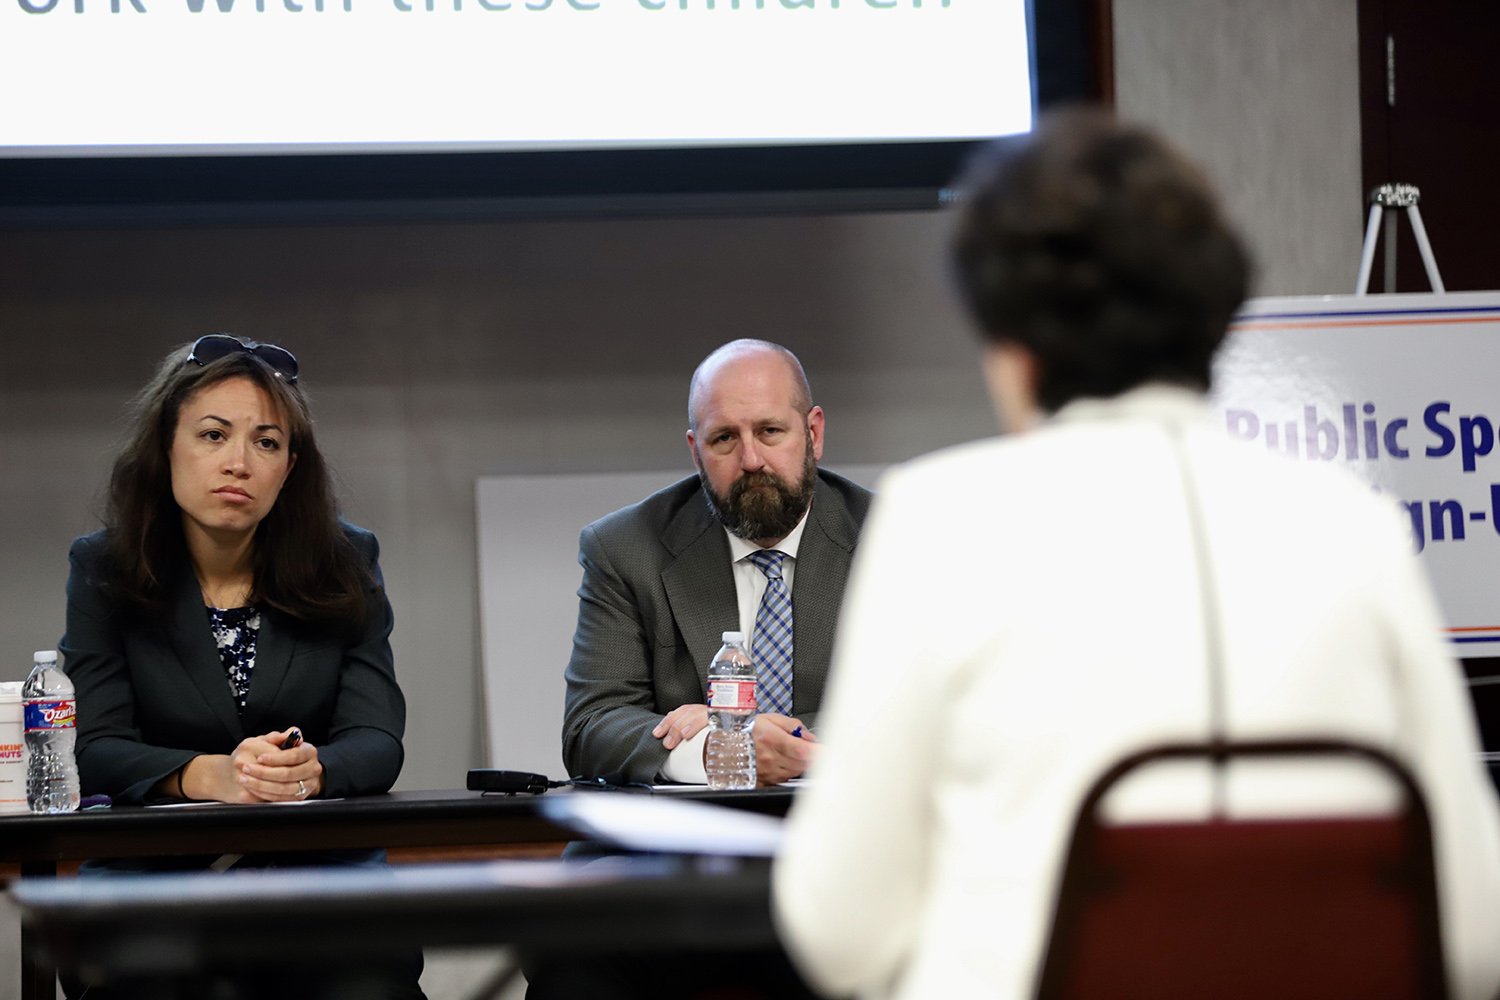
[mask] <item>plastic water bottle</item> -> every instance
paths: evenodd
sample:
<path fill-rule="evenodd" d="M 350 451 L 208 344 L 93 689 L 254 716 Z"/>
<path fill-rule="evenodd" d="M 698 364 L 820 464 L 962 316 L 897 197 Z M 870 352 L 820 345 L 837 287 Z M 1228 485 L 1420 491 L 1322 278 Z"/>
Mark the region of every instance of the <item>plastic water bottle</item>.
<path fill-rule="evenodd" d="M 752 730 L 756 714 L 756 672 L 754 664 L 746 649 L 742 632 L 732 631 L 722 633 L 722 645 L 710 665 L 708 675 L 708 694 L 709 728 L 706 740 L 705 759 L 708 786 L 712 789 L 750 789 L 755 787 L 757 774 L 754 740 Z"/>
<path fill-rule="evenodd" d="M 80 800 L 80 786 L 74 751 L 76 736 L 76 703 L 72 682 L 58 667 L 56 650 L 35 652 L 33 667 L 23 686 L 25 743 L 27 748 L 27 800 L 31 813 L 59 813 L 77 811 Z"/>

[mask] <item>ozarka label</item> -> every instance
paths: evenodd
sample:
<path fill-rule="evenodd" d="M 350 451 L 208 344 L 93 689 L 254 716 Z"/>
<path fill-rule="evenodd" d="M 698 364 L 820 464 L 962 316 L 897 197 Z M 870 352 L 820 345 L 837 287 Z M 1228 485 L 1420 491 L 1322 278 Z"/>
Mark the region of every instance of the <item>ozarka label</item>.
<path fill-rule="evenodd" d="M 24 708 L 24 726 L 26 732 L 42 731 L 74 728 L 76 721 L 76 702 L 72 699 L 26 701 Z"/>

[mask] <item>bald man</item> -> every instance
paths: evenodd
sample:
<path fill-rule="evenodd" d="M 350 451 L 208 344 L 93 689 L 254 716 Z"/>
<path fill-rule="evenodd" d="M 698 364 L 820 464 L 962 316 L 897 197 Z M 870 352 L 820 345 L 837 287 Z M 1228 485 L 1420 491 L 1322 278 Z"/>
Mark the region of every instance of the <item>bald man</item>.
<path fill-rule="evenodd" d="M 759 781 L 777 784 L 801 774 L 816 749 L 815 727 L 848 570 L 871 493 L 817 466 L 824 447 L 824 412 L 814 404 L 802 365 L 788 349 L 762 340 L 737 340 L 715 350 L 696 369 L 689 387 L 687 444 L 698 473 L 589 525 L 581 532 L 579 561 L 584 569 L 573 652 L 568 668 L 562 755 L 570 775 L 607 776 L 634 782 L 704 782 L 707 668 L 724 631 L 742 630 L 756 650 L 755 620 L 769 583 L 751 555 L 762 550 L 778 550 L 782 577 L 791 594 L 794 628 L 790 711 L 761 713 L 754 727 Z"/>

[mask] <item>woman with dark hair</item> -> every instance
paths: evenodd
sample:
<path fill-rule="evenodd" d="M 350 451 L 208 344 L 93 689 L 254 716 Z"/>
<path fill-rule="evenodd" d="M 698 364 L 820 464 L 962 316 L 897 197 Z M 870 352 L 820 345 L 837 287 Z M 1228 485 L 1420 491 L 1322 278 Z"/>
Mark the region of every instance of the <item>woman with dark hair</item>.
<path fill-rule="evenodd" d="M 103 530 L 73 542 L 65 634 L 59 646 L 78 704 L 77 757 L 83 794 L 108 794 L 120 805 L 181 800 L 252 804 L 380 793 L 390 789 L 403 763 L 404 698 L 395 678 L 391 645 L 392 613 L 383 588 L 375 536 L 341 521 L 292 353 L 278 346 L 213 333 L 172 352 L 134 403 L 126 443 L 113 465 Z M 420 959 L 413 954 L 351 975 L 292 976 L 237 984 L 255 994 L 287 985 L 303 995 L 419 997 Z M 383 852 L 306 852 L 248 857 L 239 866 L 382 863 Z M 206 868 L 215 858 L 172 858 L 133 862 L 90 862 L 83 872 Z M 156 995 L 175 995 L 181 984 L 153 984 Z"/>
<path fill-rule="evenodd" d="M 831 994 L 905 998 L 1034 996 L 1070 826 L 1089 785 L 1125 755 L 1162 743 L 1323 738 L 1373 745 L 1402 760 L 1418 778 L 1431 810 L 1449 977 L 1457 997 L 1492 997 L 1500 975 L 1500 827 L 1461 673 L 1446 652 L 1432 597 L 1395 508 L 1350 475 L 1292 462 L 1231 441 L 1205 401 L 1212 358 L 1247 288 L 1247 259 L 1202 176 L 1156 135 L 1099 113 L 1072 113 L 992 150 L 969 177 L 954 248 L 960 282 L 982 336 L 985 376 L 1008 435 L 927 455 L 883 477 L 850 578 L 809 787 L 800 792 L 775 870 L 775 912 L 788 949 L 810 981 Z M 1294 770 L 1233 767 L 1226 797 L 1236 815 L 1366 811 L 1389 790 L 1358 775 L 1302 762 Z M 1132 785 L 1108 801 L 1110 818 L 1203 818 L 1212 787 L 1206 770 L 1185 766 Z"/>
<path fill-rule="evenodd" d="M 77 692 L 79 723 L 77 753 L 83 794 L 107 794 L 125 805 L 167 798 L 259 803 L 388 791 L 401 768 L 405 709 L 388 640 L 393 620 L 380 577 L 375 536 L 340 522 L 293 355 L 281 348 L 214 333 L 171 353 L 135 403 L 128 441 L 113 466 L 104 529 L 73 543 L 65 633 L 60 648 Z M 287 747 L 294 728 L 302 742 Z"/>

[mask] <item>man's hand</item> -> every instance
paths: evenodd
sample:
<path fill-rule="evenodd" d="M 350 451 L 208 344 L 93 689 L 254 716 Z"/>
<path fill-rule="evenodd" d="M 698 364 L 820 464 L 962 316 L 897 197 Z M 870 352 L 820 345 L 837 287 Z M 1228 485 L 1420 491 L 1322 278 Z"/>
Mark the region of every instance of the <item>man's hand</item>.
<path fill-rule="evenodd" d="M 665 748 L 670 751 L 680 744 L 694 737 L 708 725 L 708 710 L 705 704 L 690 704 L 680 706 L 667 714 L 652 731 L 653 736 L 661 739 Z"/>
<path fill-rule="evenodd" d="M 765 713 L 757 715 L 753 730 L 756 752 L 758 784 L 763 786 L 776 785 L 801 775 L 806 769 L 816 751 L 816 736 L 798 719 L 778 714 Z M 666 714 L 652 731 L 668 751 L 695 737 L 708 726 L 708 709 L 704 704 L 682 705 Z"/>
<path fill-rule="evenodd" d="M 757 716 L 753 731 L 756 749 L 757 783 L 762 786 L 775 785 L 800 776 L 808 767 L 817 750 L 817 742 L 811 731 L 798 719 L 777 714 L 766 713 Z"/>

